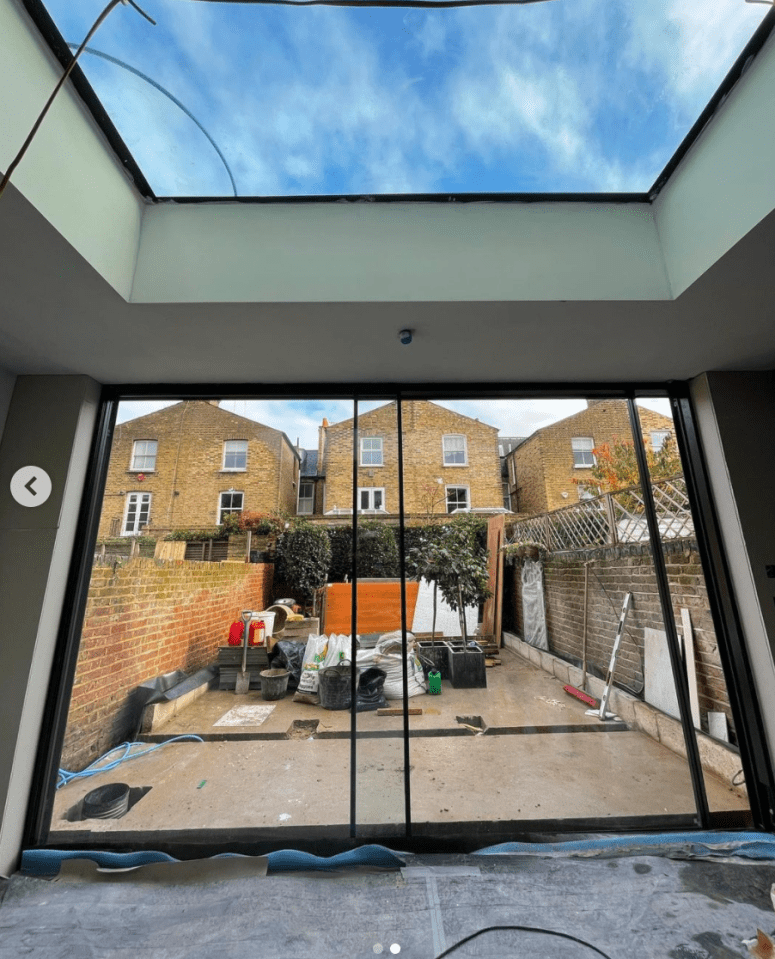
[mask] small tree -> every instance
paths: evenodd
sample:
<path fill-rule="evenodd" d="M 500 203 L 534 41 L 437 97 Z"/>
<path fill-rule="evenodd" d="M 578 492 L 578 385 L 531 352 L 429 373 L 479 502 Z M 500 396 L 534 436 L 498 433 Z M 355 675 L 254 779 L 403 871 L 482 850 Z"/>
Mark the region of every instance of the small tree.
<path fill-rule="evenodd" d="M 589 471 L 587 479 L 574 479 L 575 484 L 588 489 L 598 487 L 602 493 L 639 486 L 640 480 L 634 444 L 631 440 L 615 438 L 612 444 L 604 443 L 594 449 L 596 463 Z M 659 450 L 655 452 L 644 439 L 644 445 L 651 483 L 682 474 L 682 466 L 674 439 L 671 434 L 665 440 Z"/>
<path fill-rule="evenodd" d="M 410 551 L 410 560 L 421 578 L 434 583 L 434 605 L 432 635 L 435 641 L 437 588 L 450 608 L 459 613 L 462 637 L 466 640 L 465 607 L 480 603 L 492 595 L 489 585 L 488 552 L 480 540 L 482 521 L 461 515 L 440 529 L 438 535 L 422 537 L 419 544 Z"/>
<path fill-rule="evenodd" d="M 312 601 L 316 590 L 326 584 L 331 558 L 331 547 L 328 535 L 324 529 L 307 521 L 297 519 L 278 537 L 277 550 L 277 572 L 278 578 L 308 601 Z"/>

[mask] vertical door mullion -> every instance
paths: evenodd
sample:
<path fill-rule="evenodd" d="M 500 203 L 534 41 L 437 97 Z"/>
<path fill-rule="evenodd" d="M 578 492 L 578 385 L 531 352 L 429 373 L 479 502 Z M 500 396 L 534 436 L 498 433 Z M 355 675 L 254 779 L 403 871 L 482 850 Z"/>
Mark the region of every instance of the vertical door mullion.
<path fill-rule="evenodd" d="M 686 748 L 699 823 L 703 829 L 710 826 L 709 809 L 698 745 L 691 712 L 688 682 L 683 663 L 673 611 L 669 585 L 656 512 L 640 422 L 635 399 L 631 396 L 627 401 L 642 492 L 662 613 Z"/>
<path fill-rule="evenodd" d="M 735 723 L 748 796 L 755 826 L 772 830 L 774 817 L 772 797 L 775 793 L 775 779 L 771 762 L 768 754 L 759 700 L 754 694 L 753 673 L 746 649 L 738 612 L 730 586 L 730 580 L 699 441 L 689 398 L 681 396 L 671 398 L 677 445 L 682 459 L 693 523 L 708 591 L 709 605 L 718 642 L 719 653 Z"/>
<path fill-rule="evenodd" d="M 398 446 L 398 491 L 399 513 L 399 556 L 402 648 L 403 720 L 404 786 L 405 806 L 405 827 L 407 836 L 412 836 L 409 740 L 408 669 L 407 656 L 408 652 L 405 547 L 404 520 L 403 445 L 402 400 L 400 394 L 396 398 Z"/>
<path fill-rule="evenodd" d="M 358 577 L 357 546 L 359 497 L 358 492 L 358 400 L 355 396 L 353 414 L 353 462 L 352 479 L 353 487 L 352 504 L 353 508 L 352 515 L 351 594 L 351 715 L 350 744 L 350 835 L 353 839 L 356 835 L 356 784 L 357 770 L 356 741 L 357 727 L 356 676 L 357 654 L 357 593 Z"/>

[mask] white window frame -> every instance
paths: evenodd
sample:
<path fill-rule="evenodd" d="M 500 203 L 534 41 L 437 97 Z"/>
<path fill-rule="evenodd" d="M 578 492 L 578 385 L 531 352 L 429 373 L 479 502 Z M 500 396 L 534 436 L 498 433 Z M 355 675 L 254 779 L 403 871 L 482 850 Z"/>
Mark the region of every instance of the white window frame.
<path fill-rule="evenodd" d="M 386 499 L 384 487 L 358 487 L 358 502 L 359 506 L 358 510 L 359 514 L 364 513 L 386 513 Z M 369 506 L 365 508 L 361 505 L 363 493 L 368 493 Z M 374 505 L 375 494 L 381 494 L 381 505 L 378 507 Z"/>
<path fill-rule="evenodd" d="M 574 469 L 592 469 L 596 464 L 596 458 L 593 452 L 595 446 L 593 437 L 585 436 L 572 437 L 571 442 L 574 464 Z M 577 454 L 589 454 L 591 458 L 592 462 L 588 463 L 584 462 L 580 463 L 576 462 L 576 458 Z M 589 443 L 589 446 L 580 446 L 579 443 Z"/>
<path fill-rule="evenodd" d="M 297 515 L 310 515 L 314 514 L 315 496 L 315 485 L 314 481 L 307 480 L 299 478 L 299 492 L 297 502 Z M 302 489 L 307 486 L 312 490 L 312 496 L 302 497 Z M 310 509 L 302 509 L 302 502 L 309 504 Z"/>
<path fill-rule="evenodd" d="M 464 467 L 468 466 L 467 448 L 467 437 L 463 434 L 445 434 L 442 438 L 442 458 L 444 467 Z M 462 440 L 462 448 L 463 462 L 448 462 L 447 457 L 448 453 L 456 456 L 462 451 L 459 449 L 447 449 L 447 440 L 451 439 Z"/>
<path fill-rule="evenodd" d="M 223 517 L 229 513 L 240 512 L 244 511 L 244 491 L 234 490 L 226 490 L 219 492 L 217 516 L 217 525 L 221 525 L 223 522 Z M 225 509 L 222 505 L 222 496 L 227 495 L 233 496 L 238 495 L 242 497 L 241 505 L 238 509 L 231 506 Z"/>
<path fill-rule="evenodd" d="M 156 461 L 158 453 L 158 440 L 144 439 L 142 440 L 135 440 L 133 443 L 130 472 L 154 472 L 156 468 Z M 138 444 L 150 444 L 154 444 L 154 451 L 152 455 L 153 461 L 151 466 L 142 466 L 136 464 L 139 457 L 145 460 L 150 459 L 151 455 L 145 449 L 142 453 L 138 451 Z"/>
<path fill-rule="evenodd" d="M 382 467 L 384 464 L 384 445 L 382 436 L 366 436 L 360 438 L 360 452 L 359 465 L 363 467 Z M 365 455 L 373 455 L 379 452 L 379 462 L 367 461 L 364 458 Z M 372 447 L 367 450 L 364 446 L 366 442 L 372 443 L 378 441 L 378 447 Z"/>
<path fill-rule="evenodd" d="M 247 468 L 248 444 L 248 440 L 233 439 L 224 441 L 223 448 L 222 467 L 222 471 L 227 472 L 246 472 Z M 245 461 L 245 466 L 227 466 L 226 461 L 227 455 L 234 455 L 244 451 Z M 228 444 L 244 444 L 244 449 L 234 450 L 227 450 Z"/>
<path fill-rule="evenodd" d="M 122 536 L 138 536 L 142 534 L 142 530 L 149 525 L 152 499 L 152 492 L 138 492 L 127 493 L 122 526 Z M 138 504 L 135 510 L 135 515 L 134 528 L 130 530 L 128 526 L 128 522 L 130 510 L 130 505 L 133 501 Z M 140 521 L 144 511 L 145 513 L 145 522 Z M 142 509 L 145 504 L 145 510 Z"/>
<path fill-rule="evenodd" d="M 660 451 L 669 437 L 671 436 L 671 431 L 668 429 L 664 430 L 653 430 L 650 432 L 650 436 L 652 451 L 656 453 Z M 655 442 L 655 436 L 661 436 L 662 440 L 658 446 Z"/>
<path fill-rule="evenodd" d="M 455 510 L 450 510 L 449 494 L 451 490 L 465 490 L 466 502 L 462 507 L 458 505 L 453 508 L 456 510 L 461 509 L 470 510 L 471 506 L 470 491 L 470 487 L 465 485 L 457 484 L 452 484 L 445 486 L 445 502 L 446 510 L 448 514 Z"/>

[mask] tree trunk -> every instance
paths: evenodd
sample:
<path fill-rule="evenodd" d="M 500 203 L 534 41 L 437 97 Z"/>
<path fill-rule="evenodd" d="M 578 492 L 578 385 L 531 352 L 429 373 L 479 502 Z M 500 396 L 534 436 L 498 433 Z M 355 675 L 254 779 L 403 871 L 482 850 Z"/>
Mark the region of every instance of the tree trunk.
<path fill-rule="evenodd" d="M 462 588 L 459 582 L 458 584 L 457 590 L 458 592 L 458 607 L 461 629 L 461 634 L 465 644 L 467 642 L 467 636 L 465 618 L 465 610 L 463 604 Z"/>
<path fill-rule="evenodd" d="M 436 646 L 435 645 L 435 635 L 437 612 L 437 593 L 438 585 L 436 580 L 434 580 L 433 606 L 432 629 L 432 645 Z"/>

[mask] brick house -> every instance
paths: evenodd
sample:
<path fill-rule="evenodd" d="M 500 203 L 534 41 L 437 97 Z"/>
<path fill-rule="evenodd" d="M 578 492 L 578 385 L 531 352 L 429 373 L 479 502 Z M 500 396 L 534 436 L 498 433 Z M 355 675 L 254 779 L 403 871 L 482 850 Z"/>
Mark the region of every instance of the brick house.
<path fill-rule="evenodd" d="M 213 528 L 230 512 L 283 510 L 293 513 L 296 507 L 301 456 L 284 433 L 220 408 L 217 401 L 182 401 L 159 411 L 119 424 L 115 430 L 99 532 L 100 538 L 139 534 L 144 529 L 178 529 Z"/>
<path fill-rule="evenodd" d="M 612 443 L 618 439 L 631 440 L 631 430 L 626 399 L 588 400 L 587 408 L 556 423 L 538 430 L 515 446 L 505 457 L 505 462 L 512 511 L 523 513 L 539 513 L 564 507 L 596 493 L 575 483 L 594 465 L 594 449 L 605 443 Z M 639 406 L 639 414 L 645 442 L 656 450 L 674 430 L 671 418 Z"/>
<path fill-rule="evenodd" d="M 404 507 L 407 514 L 420 515 L 451 512 L 456 509 L 503 509 L 503 498 L 497 429 L 428 401 L 404 401 L 402 405 L 404 472 Z M 397 409 L 394 401 L 362 415 L 358 419 L 359 447 L 358 487 L 360 511 L 373 514 L 394 514 L 399 511 Z M 315 464 L 317 496 L 314 509 L 318 516 L 352 512 L 353 420 L 349 419 L 332 425 L 325 420 L 319 430 L 319 447 Z"/>

